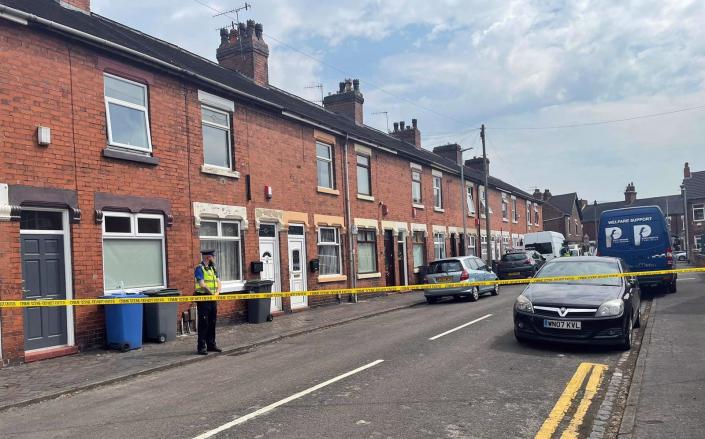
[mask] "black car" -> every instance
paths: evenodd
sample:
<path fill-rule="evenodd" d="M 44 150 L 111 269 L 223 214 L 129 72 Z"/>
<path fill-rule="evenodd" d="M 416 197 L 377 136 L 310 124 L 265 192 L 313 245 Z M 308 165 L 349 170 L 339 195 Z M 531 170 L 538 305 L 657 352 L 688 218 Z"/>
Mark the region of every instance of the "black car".
<path fill-rule="evenodd" d="M 517 299 L 514 306 L 514 333 L 518 341 L 537 340 L 592 344 L 615 344 L 626 350 L 631 349 L 633 328 L 640 326 L 640 291 L 636 278 L 611 277 L 607 278 L 561 281 L 557 282 L 533 283 L 528 285 Z M 546 263 L 535 277 L 540 278 L 628 272 L 627 267 L 622 259 L 607 257 L 583 256 L 584 257 L 556 258 Z"/>
<path fill-rule="evenodd" d="M 500 279 L 519 278 L 526 278 L 533 277 L 545 262 L 545 258 L 540 254 L 534 250 L 512 251 L 504 254 L 496 266 L 496 273 Z"/>

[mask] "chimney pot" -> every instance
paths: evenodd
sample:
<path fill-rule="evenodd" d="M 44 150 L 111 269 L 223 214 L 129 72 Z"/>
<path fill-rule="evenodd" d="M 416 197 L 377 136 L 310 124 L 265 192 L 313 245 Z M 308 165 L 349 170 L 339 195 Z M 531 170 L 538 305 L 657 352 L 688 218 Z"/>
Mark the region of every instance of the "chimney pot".
<path fill-rule="evenodd" d="M 405 128 L 405 121 L 400 121 L 400 130 L 402 130 L 402 132 Z"/>
<path fill-rule="evenodd" d="M 346 78 L 344 81 L 339 82 L 339 91 L 334 94 L 330 94 L 323 99 L 323 106 L 327 109 L 335 113 L 349 118 L 355 121 L 356 124 L 363 125 L 363 110 L 364 98 L 359 89 L 359 80 Z"/>
<path fill-rule="evenodd" d="M 354 91 L 358 92 L 359 90 L 359 83 L 360 85 L 359 79 L 354 79 L 353 81 L 353 85 Z"/>
<path fill-rule="evenodd" d="M 541 191 L 537 188 L 534 191 L 533 196 L 534 198 L 539 200 L 543 200 L 543 195 Z"/>
<path fill-rule="evenodd" d="M 421 148 L 421 139 L 420 132 L 417 125 L 416 119 L 412 119 L 412 125 L 408 126 L 406 125 L 405 121 L 398 122 L 399 128 L 398 132 L 395 128 L 395 134 L 394 136 L 403 141 L 411 144 L 417 147 L 417 148 Z M 395 123 L 396 128 L 397 123 Z"/>
<path fill-rule="evenodd" d="M 691 173 L 688 162 L 686 162 L 684 166 L 684 179 L 688 179 L 691 178 Z"/>
<path fill-rule="evenodd" d="M 412 120 L 412 125 L 414 129 L 417 129 L 417 120 L 418 119 L 414 118 Z"/>
<path fill-rule="evenodd" d="M 393 127 L 394 125 L 394 132 L 398 132 L 399 130 L 399 124 L 398 122 L 394 122 Z"/>
<path fill-rule="evenodd" d="M 552 198 L 552 194 L 551 194 L 549 189 L 545 189 L 543 196 L 543 198 L 546 202 L 547 201 L 551 198 Z"/>
<path fill-rule="evenodd" d="M 261 40 L 263 36 L 263 26 L 261 23 L 257 23 L 255 26 L 255 33 L 257 38 Z"/>

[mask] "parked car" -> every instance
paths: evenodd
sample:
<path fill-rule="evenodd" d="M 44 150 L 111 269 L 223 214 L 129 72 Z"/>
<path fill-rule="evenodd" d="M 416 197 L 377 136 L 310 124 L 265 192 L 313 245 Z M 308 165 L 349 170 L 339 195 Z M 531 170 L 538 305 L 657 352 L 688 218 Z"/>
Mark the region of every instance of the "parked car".
<path fill-rule="evenodd" d="M 545 262 L 545 258 L 535 250 L 523 250 L 521 251 L 511 251 L 503 255 L 500 261 L 498 261 L 496 268 L 496 272 L 499 279 L 520 278 L 532 278 Z"/>
<path fill-rule="evenodd" d="M 426 276 L 426 283 L 430 285 L 444 283 L 469 282 L 495 280 L 498 278 L 481 258 L 471 256 L 455 257 L 436 260 L 429 265 Z M 424 294 L 428 303 L 435 303 L 442 297 L 452 297 L 456 298 L 467 297 L 472 301 L 478 300 L 481 294 L 489 293 L 496 296 L 499 292 L 497 284 L 485 286 L 464 286 L 452 288 L 427 288 Z"/>
<path fill-rule="evenodd" d="M 538 251 L 543 256 L 548 260 L 561 256 L 561 249 L 566 238 L 560 233 L 552 231 L 544 231 L 538 232 L 528 233 L 524 235 L 524 248 Z"/>
<path fill-rule="evenodd" d="M 669 270 L 674 268 L 674 260 L 665 216 L 658 206 L 645 206 L 610 210 L 604 211 L 600 217 L 598 232 L 598 255 L 617 257 L 625 261 L 631 272 L 646 271 Z M 641 286 L 655 286 L 668 293 L 675 293 L 677 285 L 677 274 L 673 273 L 638 277 Z"/>
<path fill-rule="evenodd" d="M 514 307 L 514 333 L 517 341 L 536 340 L 568 342 L 591 344 L 615 344 L 626 351 L 632 347 L 633 328 L 640 326 L 640 289 L 636 278 L 612 277 L 608 278 L 531 283 L 516 300 Z M 618 258 L 606 257 L 585 256 L 581 257 L 557 258 L 546 263 L 535 277 L 541 278 L 628 272 L 624 261 Z"/>
<path fill-rule="evenodd" d="M 687 253 L 684 251 L 677 251 L 673 253 L 673 257 L 678 261 L 687 261 Z"/>

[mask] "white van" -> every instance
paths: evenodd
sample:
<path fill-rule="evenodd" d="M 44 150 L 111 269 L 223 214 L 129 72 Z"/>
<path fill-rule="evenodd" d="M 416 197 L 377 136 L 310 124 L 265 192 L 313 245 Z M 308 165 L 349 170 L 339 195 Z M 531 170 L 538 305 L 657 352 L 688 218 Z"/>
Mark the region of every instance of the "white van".
<path fill-rule="evenodd" d="M 544 231 L 542 232 L 528 233 L 524 235 L 524 245 L 525 249 L 532 249 L 537 251 L 548 260 L 552 259 L 555 257 L 560 257 L 561 248 L 565 239 L 561 233 L 550 231 Z"/>

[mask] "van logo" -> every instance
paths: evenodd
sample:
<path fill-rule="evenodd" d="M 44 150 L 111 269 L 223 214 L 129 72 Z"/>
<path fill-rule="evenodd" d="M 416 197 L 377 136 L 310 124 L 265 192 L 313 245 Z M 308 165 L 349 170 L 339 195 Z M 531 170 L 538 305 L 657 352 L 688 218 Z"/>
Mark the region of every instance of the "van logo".
<path fill-rule="evenodd" d="M 635 246 L 640 246 L 642 242 L 651 241 L 655 239 L 655 237 L 651 237 L 652 228 L 648 225 L 643 224 L 641 225 L 636 225 L 633 227 L 634 235 L 634 240 Z"/>
<path fill-rule="evenodd" d="M 568 313 L 568 309 L 564 307 L 561 307 L 558 311 L 559 316 L 561 317 L 565 317 Z"/>

